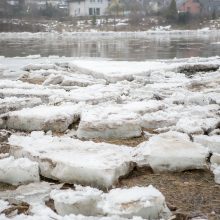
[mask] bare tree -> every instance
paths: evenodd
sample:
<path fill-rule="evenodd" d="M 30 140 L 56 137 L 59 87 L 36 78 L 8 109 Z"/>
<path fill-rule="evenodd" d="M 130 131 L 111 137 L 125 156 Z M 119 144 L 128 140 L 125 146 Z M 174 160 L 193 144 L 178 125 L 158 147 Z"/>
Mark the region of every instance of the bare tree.
<path fill-rule="evenodd" d="M 122 1 L 118 0 L 112 0 L 112 1 L 108 8 L 108 12 L 114 16 L 114 29 L 116 32 L 116 16 L 118 17 L 121 12 L 123 12 L 124 8 L 124 4 L 120 2 Z"/>

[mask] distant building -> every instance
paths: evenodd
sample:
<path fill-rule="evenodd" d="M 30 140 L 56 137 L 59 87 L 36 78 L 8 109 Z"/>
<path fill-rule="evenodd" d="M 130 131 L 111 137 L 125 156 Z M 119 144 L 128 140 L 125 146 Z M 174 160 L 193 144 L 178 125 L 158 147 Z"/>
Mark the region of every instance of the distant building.
<path fill-rule="evenodd" d="M 187 12 L 191 14 L 192 15 L 200 15 L 198 14 L 205 15 L 212 15 L 215 11 L 219 16 L 220 12 L 220 0 L 177 0 L 177 3 L 179 12 Z"/>
<path fill-rule="evenodd" d="M 180 5 L 179 10 L 181 12 L 186 12 L 191 14 L 192 15 L 197 15 L 201 14 L 202 10 L 202 6 L 199 0 L 188 0 L 186 1 L 185 1 Z"/>
<path fill-rule="evenodd" d="M 66 8 L 67 10 L 68 6 L 67 1 L 65 0 L 25 0 L 25 4 L 27 8 L 31 8 L 42 9 L 46 7 L 46 4 L 49 4 L 56 8 Z"/>
<path fill-rule="evenodd" d="M 109 5 L 111 1 L 112 0 L 69 0 L 69 15 L 73 17 L 80 16 L 91 16 L 95 15 L 97 16 L 101 16 L 105 14 Z"/>
<path fill-rule="evenodd" d="M 167 8 L 168 8 L 169 4 L 170 6 L 171 0 L 143 0 L 144 2 L 144 6 L 146 10 L 146 12 L 150 14 L 151 13 L 157 13 Z"/>

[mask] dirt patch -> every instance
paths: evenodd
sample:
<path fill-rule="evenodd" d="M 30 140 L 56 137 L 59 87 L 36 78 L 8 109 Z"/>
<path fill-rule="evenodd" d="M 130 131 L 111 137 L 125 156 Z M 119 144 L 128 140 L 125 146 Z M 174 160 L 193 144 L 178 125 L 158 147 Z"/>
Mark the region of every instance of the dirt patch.
<path fill-rule="evenodd" d="M 96 138 L 91 140 L 95 142 L 95 143 L 99 143 L 103 142 L 111 144 L 120 145 L 124 145 L 132 147 L 135 147 L 141 143 L 148 140 L 149 139 L 143 136 L 140 137 L 128 139 L 108 139 Z"/>
<path fill-rule="evenodd" d="M 0 181 L 0 191 L 13 190 L 14 190 L 18 187 L 15 186 L 12 186 L 12 185 L 5 183 L 1 183 Z"/>
<path fill-rule="evenodd" d="M 118 187 L 146 186 L 152 185 L 162 192 L 165 197 L 167 202 L 169 206 L 173 211 L 176 210 L 179 214 L 181 213 L 187 218 L 198 216 L 210 215 L 210 213 L 215 213 L 215 218 L 218 214 L 220 218 L 220 185 L 215 184 L 213 175 L 208 171 L 187 171 L 179 173 L 174 173 L 154 174 L 150 169 L 146 168 L 140 168 L 142 169 L 137 169 L 128 177 L 120 180 Z"/>

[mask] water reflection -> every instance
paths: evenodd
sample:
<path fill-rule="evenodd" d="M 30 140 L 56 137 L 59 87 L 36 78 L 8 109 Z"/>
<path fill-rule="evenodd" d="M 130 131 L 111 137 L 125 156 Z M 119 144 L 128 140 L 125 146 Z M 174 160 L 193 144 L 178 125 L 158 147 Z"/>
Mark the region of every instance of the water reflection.
<path fill-rule="evenodd" d="M 215 42 L 220 42 L 220 36 L 183 37 L 181 38 L 157 36 L 147 38 L 103 39 L 76 38 L 70 39 L 71 38 L 47 39 L 22 39 L 0 40 L 0 55 L 10 57 L 19 56 L 23 56 L 39 54 L 42 56 L 47 56 L 54 55 L 70 57 L 95 57 L 108 58 L 116 60 L 135 60 L 158 59 L 181 58 L 192 57 L 206 57 L 220 55 L 220 44 L 212 44 Z"/>

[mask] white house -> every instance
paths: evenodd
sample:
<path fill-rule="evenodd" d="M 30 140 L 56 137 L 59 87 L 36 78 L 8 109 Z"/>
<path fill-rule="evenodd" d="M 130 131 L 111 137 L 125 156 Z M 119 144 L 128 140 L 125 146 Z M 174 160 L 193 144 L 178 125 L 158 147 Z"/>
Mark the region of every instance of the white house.
<path fill-rule="evenodd" d="M 77 16 L 92 16 L 94 15 L 101 16 L 105 14 L 108 7 L 111 1 L 112 0 L 70 0 L 69 3 L 69 15 L 74 17 Z"/>

